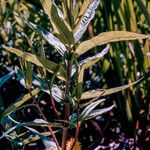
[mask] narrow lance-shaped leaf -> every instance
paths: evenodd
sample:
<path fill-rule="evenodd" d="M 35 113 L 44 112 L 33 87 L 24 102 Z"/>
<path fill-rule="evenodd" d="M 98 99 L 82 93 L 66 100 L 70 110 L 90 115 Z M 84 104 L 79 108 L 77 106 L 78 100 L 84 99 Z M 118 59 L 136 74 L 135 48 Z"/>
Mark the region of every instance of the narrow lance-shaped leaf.
<path fill-rule="evenodd" d="M 54 37 L 53 33 L 49 32 L 41 27 L 31 22 L 26 19 L 24 19 L 20 17 L 17 15 L 16 16 L 23 21 L 28 25 L 30 26 L 40 34 L 45 40 L 57 50 L 60 54 L 61 55 L 63 56 L 66 51 L 67 53 L 67 50 L 63 43 L 55 36 Z"/>
<path fill-rule="evenodd" d="M 75 52 L 79 55 L 77 56 L 79 56 L 91 49 L 97 46 L 98 46 L 109 43 L 121 41 L 125 41 L 138 40 L 143 39 L 150 38 L 150 35 L 141 34 L 125 31 L 112 31 L 108 32 L 102 33 L 97 36 L 92 38 L 92 39 L 82 42 L 77 48 Z"/>
<path fill-rule="evenodd" d="M 87 115 L 89 115 L 90 112 L 101 103 L 105 101 L 107 99 L 100 99 L 102 100 L 97 100 L 97 101 L 92 103 L 85 108 L 82 112 L 80 116 L 82 116 L 83 120 Z"/>
<path fill-rule="evenodd" d="M 23 95 L 25 96 L 20 96 L 22 97 L 18 99 L 16 103 L 13 104 L 8 108 L 4 111 L 3 116 L 5 116 L 9 114 L 13 111 L 19 107 L 31 98 L 31 94 L 30 93 L 28 94 Z M 33 96 L 39 93 L 41 91 L 37 88 L 35 89 L 31 92 Z"/>
<path fill-rule="evenodd" d="M 127 85 L 122 86 L 109 89 L 97 89 L 88 91 L 83 93 L 81 97 L 82 101 L 84 99 L 89 99 L 98 97 L 103 96 L 104 96 L 108 95 L 113 94 L 126 89 L 140 82 L 145 78 L 143 76 L 142 78 L 134 82 Z"/>
<path fill-rule="evenodd" d="M 33 70 L 32 65 L 31 63 L 26 61 L 26 65 L 25 76 L 25 83 L 28 88 L 31 88 L 32 84 L 32 74 Z"/>
<path fill-rule="evenodd" d="M 75 42 L 78 42 L 86 30 L 89 24 L 94 17 L 95 15 L 95 11 L 98 6 L 100 2 L 100 0 L 93 0 L 93 2 L 89 5 L 87 9 L 81 18 L 78 24 L 77 25 L 76 30 L 75 28 L 74 36 Z"/>
<path fill-rule="evenodd" d="M 86 120 L 97 117 L 97 116 L 102 115 L 102 114 L 107 112 L 111 110 L 115 107 L 114 103 L 112 106 L 105 108 L 101 109 L 93 110 L 85 117 L 85 121 Z"/>
<path fill-rule="evenodd" d="M 56 143 L 52 141 L 47 139 L 44 139 L 42 140 L 44 145 L 45 145 L 46 149 L 58 150 L 56 149 L 58 149 Z"/>
<path fill-rule="evenodd" d="M 108 53 L 109 45 L 107 45 L 107 47 L 103 49 L 101 53 L 96 54 L 95 56 L 89 57 L 83 60 L 78 63 L 79 66 L 83 66 L 84 68 L 85 69 L 86 69 L 93 65 L 97 62 L 102 58 L 104 57 L 104 55 Z"/>
<path fill-rule="evenodd" d="M 55 63 L 46 59 L 40 57 L 30 53 L 24 52 L 23 52 L 20 50 L 15 48 L 11 48 L 6 46 L 3 46 L 3 48 L 10 52 L 15 54 L 20 57 L 22 57 L 26 60 L 36 65 L 44 68 L 51 73 L 53 73 L 56 69 L 58 65 L 58 64 Z M 57 75 L 58 78 L 64 80 L 65 80 L 66 74 L 64 68 L 61 66 L 59 71 Z"/>
<path fill-rule="evenodd" d="M 18 145 L 25 145 L 35 141 L 40 140 L 40 137 L 37 135 L 34 136 L 34 135 L 30 137 L 26 137 L 28 138 L 21 140 L 23 141 L 18 142 Z M 45 132 L 41 133 L 43 136 L 47 136 L 47 137 L 51 135 L 51 133 L 49 132 Z M 53 131 L 54 133 L 54 134 L 60 131 L 58 129 L 57 131 Z"/>
<path fill-rule="evenodd" d="M 84 70 L 90 67 L 96 63 L 101 59 L 105 56 L 103 55 L 106 55 L 107 54 L 109 49 L 109 45 L 106 46 L 108 47 L 106 47 L 102 50 L 103 51 L 99 53 L 94 56 L 90 57 L 87 58 L 77 63 L 79 64 L 76 64 L 80 67 L 84 68 Z M 76 71 L 75 65 L 73 65 L 72 70 L 71 76 L 72 75 L 73 77 L 73 75 Z"/>
<path fill-rule="evenodd" d="M 33 83 L 32 81 L 33 85 L 37 86 L 43 91 L 49 94 L 50 96 L 50 92 L 47 84 L 44 80 L 34 73 L 33 74 Z M 57 85 L 53 84 L 51 89 L 51 93 L 53 97 L 57 102 L 61 102 L 61 101 L 63 97 L 63 93 Z M 24 76 L 21 70 L 17 67 L 15 67 L 15 72 L 18 78 L 18 79 L 22 85 L 23 85 L 26 89 Z"/>
<path fill-rule="evenodd" d="M 8 80 L 14 75 L 14 71 L 11 71 L 11 72 L 5 75 L 0 78 L 0 87 L 2 87 L 4 83 Z"/>
<path fill-rule="evenodd" d="M 10 133 L 14 131 L 17 127 L 15 126 L 13 127 L 12 127 L 9 129 L 4 133 L 0 136 L 0 140 L 1 139 L 5 137 L 12 137 L 8 135 L 10 134 Z"/>
<path fill-rule="evenodd" d="M 57 36 L 63 43 L 68 44 L 70 45 L 74 43 L 74 39 L 73 34 L 70 27 L 66 21 L 61 18 L 60 17 L 58 12 L 58 8 L 57 8 L 55 3 L 53 2 L 55 1 L 49 0 L 41 0 L 41 3 L 44 9 L 44 10 L 49 17 L 54 30 L 57 35 Z"/>
<path fill-rule="evenodd" d="M 59 8 L 58 6 L 57 8 L 57 6 L 54 1 L 55 0 L 52 0 L 52 2 L 55 7 L 57 11 L 58 16 L 63 20 L 64 20 L 64 16 L 62 12 Z"/>

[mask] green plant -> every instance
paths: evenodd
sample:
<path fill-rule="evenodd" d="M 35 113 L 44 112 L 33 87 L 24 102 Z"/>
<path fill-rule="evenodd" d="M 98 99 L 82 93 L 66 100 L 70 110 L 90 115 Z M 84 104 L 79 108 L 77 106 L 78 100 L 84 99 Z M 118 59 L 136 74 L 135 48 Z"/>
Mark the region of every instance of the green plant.
<path fill-rule="evenodd" d="M 85 70 L 94 65 L 106 55 L 110 46 L 110 43 L 122 41 L 142 40 L 150 37 L 149 35 L 140 34 L 126 31 L 113 31 L 102 33 L 86 41 L 82 42 L 79 41 L 86 30 L 89 24 L 95 15 L 95 11 L 101 1 L 97 0 L 87 0 L 83 2 L 79 0 L 75 3 L 69 0 L 67 1 L 63 0 L 60 8 L 53 1 L 45 0 L 41 0 L 41 3 L 45 12 L 50 19 L 50 23 L 53 29 L 53 32 L 48 31 L 30 21 L 22 16 L 15 13 L 15 16 L 18 22 L 23 22 L 29 26 L 46 40 L 50 44 L 55 48 L 62 58 L 61 61 L 56 63 L 45 58 L 45 53 L 42 46 L 40 48 L 40 55 L 36 54 L 32 47 L 30 52 L 23 51 L 18 49 L 5 46 L 2 47 L 10 52 L 15 54 L 21 58 L 22 71 L 16 67 L 15 72 L 19 80 L 24 87 L 28 89 L 29 94 L 26 94 L 6 110 L 3 112 L 2 118 L 7 115 L 16 125 L 9 129 L 1 137 L 7 136 L 14 140 L 17 136 L 11 133 L 17 128 L 24 127 L 38 136 L 33 137 L 33 142 L 38 137 L 42 139 L 47 148 L 53 147 L 53 143 L 55 148 L 60 149 L 59 143 L 62 143 L 62 150 L 66 148 L 68 129 L 76 128 L 75 135 L 74 146 L 78 137 L 80 127 L 83 121 L 101 115 L 101 114 L 111 110 L 114 106 L 112 103 L 110 107 L 101 109 L 93 110 L 100 104 L 106 100 L 100 97 L 108 95 L 124 90 L 136 84 L 144 79 L 144 78 L 124 86 L 108 89 L 95 89 L 84 92 L 83 81 L 84 83 Z M 37 108 L 41 115 L 42 119 L 37 119 L 32 122 L 21 123 L 14 120 L 10 115 L 12 112 L 19 111 L 20 107 L 27 107 L 23 104 L 32 97 L 34 103 L 29 106 Z M 41 90 L 50 95 L 51 102 L 56 116 L 59 122 L 49 123 L 34 97 Z M 109 44 L 99 53 L 94 56 L 79 61 L 79 58 L 94 47 L 103 45 L 105 44 Z M 43 134 L 28 126 L 47 126 L 50 132 L 48 135 L 47 132 Z M 55 101 L 63 105 L 65 113 L 64 114 L 64 118 L 59 114 L 63 114 L 63 112 L 59 112 L 56 106 Z M 62 138 L 63 139 L 58 141 L 55 135 L 55 132 L 61 132 L 63 129 Z M 54 143 L 45 137 L 51 135 L 53 136 Z M 34 72 L 33 73 L 33 63 L 36 67 L 38 75 Z M 36 85 L 39 89 L 30 90 L 32 85 Z M 60 128 L 61 130 L 52 131 L 52 127 Z M 47 71 L 53 75 L 48 79 Z M 29 143 L 24 141 L 20 144 Z M 3 77 L 6 79 L 7 76 Z"/>

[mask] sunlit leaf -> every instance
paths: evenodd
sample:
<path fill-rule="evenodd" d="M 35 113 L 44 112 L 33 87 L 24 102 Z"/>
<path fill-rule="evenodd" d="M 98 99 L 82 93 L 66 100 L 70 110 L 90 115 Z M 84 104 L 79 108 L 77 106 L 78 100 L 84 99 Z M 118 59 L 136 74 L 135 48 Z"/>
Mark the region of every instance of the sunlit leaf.
<path fill-rule="evenodd" d="M 91 49 L 97 46 L 98 46 L 109 43 L 121 41 L 125 41 L 138 40 L 149 38 L 150 38 L 150 35 L 141 34 L 125 31 L 112 31 L 108 32 L 102 33 L 97 36 L 92 38 L 92 39 L 82 42 L 77 48 L 75 52 L 80 56 L 81 55 Z"/>
<path fill-rule="evenodd" d="M 55 63 L 46 59 L 40 57 L 30 53 L 24 52 L 23 52 L 20 50 L 15 48 L 11 48 L 6 46 L 3 46 L 3 48 L 10 52 L 15 54 L 20 57 L 21 57 L 30 62 L 38 66 L 42 67 L 46 69 L 50 72 L 53 73 L 56 69 L 58 65 L 58 64 Z M 58 77 L 59 78 L 63 80 L 66 80 L 63 78 L 67 75 L 64 74 L 66 74 L 64 69 L 61 65 L 61 67 L 57 75 Z"/>
<path fill-rule="evenodd" d="M 73 33 L 72 33 L 71 29 L 67 23 L 66 21 L 61 18 L 60 18 L 59 14 L 60 16 L 60 12 L 58 12 L 58 9 L 55 4 L 54 1 L 50 0 L 41 0 L 41 3 L 43 7 L 45 12 L 49 17 L 54 30 L 58 37 L 63 43 L 68 44 L 69 44 L 69 45 L 74 43 Z"/>
<path fill-rule="evenodd" d="M 109 45 L 107 47 L 103 49 L 101 53 L 96 54 L 95 56 L 89 57 L 79 62 L 78 65 L 84 67 L 82 68 L 86 69 L 90 67 L 96 63 L 101 59 L 105 56 L 103 55 L 106 55 L 108 53 Z"/>
<path fill-rule="evenodd" d="M 98 6 L 100 2 L 100 0 L 93 0 L 89 5 L 85 12 L 81 15 L 83 15 L 77 25 L 75 30 L 74 35 L 75 42 L 78 42 L 86 30 L 89 24 L 94 17 L 95 15 L 95 11 Z M 86 1 L 88 0 L 84 1 L 85 4 L 86 2 L 86 4 L 92 0 Z M 86 8 L 84 5 L 84 4 L 81 6 Z M 82 9 L 81 7 L 81 11 L 82 13 Z"/>
<path fill-rule="evenodd" d="M 96 107 L 101 103 L 105 101 L 107 99 L 100 99 L 102 100 L 98 100 L 90 104 L 83 110 L 81 114 L 82 118 L 83 119 L 87 117 L 90 113 L 92 111 L 94 111 L 92 110 L 96 108 L 94 107 Z"/>
<path fill-rule="evenodd" d="M 32 97 L 30 93 L 28 94 L 26 94 L 17 100 L 17 102 L 13 104 L 4 111 L 3 116 L 4 116 L 8 115 L 20 106 L 26 102 L 30 99 L 32 98 L 30 97 Z M 41 91 L 38 89 L 39 88 L 35 89 L 31 92 L 33 96 L 39 93 Z"/>
<path fill-rule="evenodd" d="M 134 82 L 127 85 L 122 86 L 109 89 L 97 89 L 88 91 L 83 93 L 81 97 L 81 99 L 89 99 L 97 97 L 104 96 L 116 93 L 126 89 L 134 85 L 136 85 L 136 84 L 141 82 L 144 78 L 143 76 L 142 78 Z"/>
<path fill-rule="evenodd" d="M 26 19 L 24 19 L 20 17 L 17 15 L 17 17 L 23 21 L 28 25 L 30 26 L 40 34 L 45 40 L 57 50 L 60 54 L 61 55 L 63 56 L 66 51 L 67 53 L 67 50 L 63 43 L 55 36 L 54 36 L 52 32 L 48 31 L 37 25 L 31 22 Z"/>
<path fill-rule="evenodd" d="M 103 55 L 106 55 L 107 54 L 109 49 L 109 45 L 107 45 L 107 47 L 102 50 L 103 51 L 99 53 L 94 56 L 90 57 L 87 58 L 77 63 L 78 66 L 82 68 L 82 70 L 80 69 L 82 71 L 83 71 L 88 68 L 92 66 L 96 63 L 101 59 L 105 56 Z M 76 71 L 76 68 L 74 64 L 72 68 L 71 76 L 73 76 Z"/>
<path fill-rule="evenodd" d="M 20 145 L 25 145 L 38 140 L 41 138 L 37 135 L 33 135 L 35 136 L 31 136 L 25 139 L 22 139 L 24 140 L 18 143 Z M 47 137 L 51 135 L 51 133 L 49 132 L 43 132 L 41 133 L 42 135 Z M 59 130 L 55 131 L 52 132 L 56 133 L 60 131 Z"/>

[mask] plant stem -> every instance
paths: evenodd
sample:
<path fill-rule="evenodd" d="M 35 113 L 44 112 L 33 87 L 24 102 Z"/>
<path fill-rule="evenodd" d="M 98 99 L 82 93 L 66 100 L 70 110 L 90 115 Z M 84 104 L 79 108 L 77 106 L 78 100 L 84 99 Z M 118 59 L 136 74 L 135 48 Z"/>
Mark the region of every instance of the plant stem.
<path fill-rule="evenodd" d="M 65 119 L 68 123 L 65 124 L 65 128 L 63 129 L 62 142 L 62 150 L 65 150 L 66 146 L 67 137 L 69 124 L 70 109 L 70 104 L 68 101 L 66 96 L 65 103 Z M 66 82 L 66 89 L 65 91 L 68 96 L 70 93 L 70 81 L 71 77 L 72 65 L 72 60 L 70 60 L 71 56 L 70 58 L 70 51 L 71 51 L 70 47 L 68 47 L 68 51 L 69 51 L 68 55 L 67 66 L 67 72 L 68 74 Z"/>
<path fill-rule="evenodd" d="M 45 76 L 45 80 L 47 84 L 50 94 L 50 98 L 52 106 L 57 118 L 60 119 L 59 116 L 58 111 L 55 104 L 54 98 L 52 96 L 51 90 L 50 86 L 46 77 Z"/>
<path fill-rule="evenodd" d="M 49 125 L 48 128 L 52 136 L 54 141 L 56 144 L 58 150 L 60 150 L 58 141 L 51 127 Z M 40 113 L 42 117 L 46 122 L 47 120 L 44 114 L 38 104 L 37 106 L 38 110 Z M 28 89 L 29 92 L 32 98 L 34 103 L 36 103 L 36 100 L 33 95 L 30 89 Z"/>
<path fill-rule="evenodd" d="M 77 117 L 76 126 L 76 130 L 75 139 L 71 148 L 71 150 L 73 150 L 74 146 L 75 146 L 76 142 L 78 139 L 79 130 L 80 128 L 79 115 L 80 108 L 79 107 L 79 101 L 78 99 L 78 104 L 77 113 Z"/>

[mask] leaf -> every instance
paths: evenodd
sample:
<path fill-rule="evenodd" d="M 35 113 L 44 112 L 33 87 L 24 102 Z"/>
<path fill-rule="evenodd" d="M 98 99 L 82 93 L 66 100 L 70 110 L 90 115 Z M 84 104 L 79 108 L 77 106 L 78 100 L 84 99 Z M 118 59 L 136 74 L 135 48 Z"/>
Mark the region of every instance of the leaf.
<path fill-rule="evenodd" d="M 79 20 L 78 16 L 79 18 L 79 14 L 81 6 L 83 6 L 82 2 L 79 0 L 73 0 L 76 1 L 76 2 L 77 3 L 73 2 L 73 11 L 74 23 L 75 21 L 77 25 L 77 21 L 79 21 Z M 77 18 L 78 18 L 78 19 L 77 20 Z"/>
<path fill-rule="evenodd" d="M 32 84 L 32 68 L 33 70 L 32 65 L 31 63 L 26 61 L 26 65 L 25 76 L 25 83 L 28 88 L 31 88 Z"/>
<path fill-rule="evenodd" d="M 94 102 L 93 102 L 86 107 L 82 112 L 83 113 L 79 114 L 79 118 L 80 122 L 84 122 L 82 121 L 87 120 L 95 117 L 107 112 L 111 110 L 115 105 L 113 105 L 107 108 L 100 109 L 94 110 L 98 105 L 106 100 L 107 99 L 102 99 L 98 100 Z M 77 120 L 77 114 L 75 113 L 71 115 L 69 119 L 69 121 L 73 124 L 75 124 Z M 69 126 L 72 128 L 75 126 Z"/>
<path fill-rule="evenodd" d="M 107 45 L 107 47 L 103 49 L 101 53 L 96 54 L 95 56 L 89 57 L 77 63 L 77 64 L 81 69 L 79 70 L 83 71 L 88 68 L 95 64 L 96 63 L 101 59 L 105 56 L 104 55 L 108 53 L 109 45 Z M 73 76 L 76 71 L 76 68 L 74 64 L 72 68 L 71 76 Z"/>
<path fill-rule="evenodd" d="M 29 137 L 26 139 L 22 139 L 24 140 L 18 143 L 20 145 L 25 145 L 38 140 L 41 138 L 37 135 L 34 136 Z M 49 132 L 44 132 L 40 134 L 42 134 L 42 135 L 47 137 L 51 135 L 51 133 Z M 52 131 L 55 133 L 59 131 L 60 130 L 56 131 Z"/>
<path fill-rule="evenodd" d="M 20 124 L 20 126 L 39 126 L 44 127 L 48 126 L 60 128 L 63 128 L 62 124 L 58 123 L 54 123 L 48 122 L 42 119 L 36 119 L 32 122 L 25 122 Z"/>
<path fill-rule="evenodd" d="M 36 119 L 32 122 L 36 123 L 40 123 L 43 124 L 41 123 L 48 124 L 48 122 L 42 119 Z"/>
<path fill-rule="evenodd" d="M 53 84 L 51 90 L 51 94 L 50 92 L 47 84 L 44 80 L 34 73 L 33 74 L 33 81 L 32 83 L 36 86 L 37 86 L 43 91 L 49 94 L 49 95 L 52 94 L 52 96 L 57 102 L 61 102 L 63 98 L 63 93 L 59 88 L 57 85 Z M 22 85 L 26 88 L 25 83 L 24 76 L 21 70 L 17 67 L 15 67 L 15 72 L 18 78 L 18 79 Z"/>
<path fill-rule="evenodd" d="M 20 50 L 15 48 L 11 48 L 3 45 L 3 48 L 10 52 L 15 54 L 20 57 L 24 58 L 25 60 L 30 62 L 36 65 L 46 69 L 51 73 L 53 73 L 56 69 L 58 65 L 58 64 L 55 63 L 46 59 L 40 57 L 30 53 L 24 52 L 23 52 Z M 61 67 L 59 71 L 61 72 L 58 72 L 57 77 L 60 79 L 65 80 L 65 78 L 66 74 L 64 69 L 61 65 Z"/>
<path fill-rule="evenodd" d="M 106 108 L 94 110 L 89 113 L 86 117 L 85 120 L 86 120 L 97 117 L 97 116 L 102 115 L 102 114 L 107 112 L 113 109 L 115 105 L 113 105 L 111 106 Z"/>
<path fill-rule="evenodd" d="M 1 6 L 0 10 L 1 8 L 1 12 L 3 15 L 6 11 L 6 1 L 5 0 L 1 0 L 0 3 L 0 8 Z"/>
<path fill-rule="evenodd" d="M 45 145 L 46 149 L 57 150 L 58 150 L 56 143 L 47 139 L 44 139 L 42 140 L 44 145 Z"/>
<path fill-rule="evenodd" d="M 4 111 L 3 116 L 7 116 L 8 115 L 16 109 L 27 101 L 31 98 L 31 94 L 29 93 L 30 94 L 26 94 L 22 97 L 18 99 L 20 100 L 17 100 L 17 102 L 13 104 L 8 108 Z M 39 93 L 41 91 L 37 88 L 35 89 L 31 92 L 33 96 Z"/>
<path fill-rule="evenodd" d="M 58 87 L 58 86 L 53 84 L 53 88 L 52 86 L 51 91 L 53 97 L 57 102 L 61 102 L 63 98 L 63 93 Z"/>
<path fill-rule="evenodd" d="M 101 96 L 104 96 L 116 93 L 126 89 L 136 84 L 141 82 L 144 78 L 143 76 L 142 78 L 134 82 L 127 85 L 122 86 L 109 89 L 101 89 L 91 90 L 83 93 L 81 97 L 82 101 L 84 99 L 89 99 L 94 98 L 98 97 L 97 98 Z"/>
<path fill-rule="evenodd" d="M 49 0 L 41 0 L 42 5 L 44 9 L 44 10 L 49 17 L 54 30 L 59 37 L 58 37 L 63 43 L 68 44 L 70 45 L 74 43 L 73 33 L 72 33 L 71 29 L 67 23 L 61 18 L 59 16 L 58 9 L 55 3 L 53 2 L 55 1 Z"/>
<path fill-rule="evenodd" d="M 104 55 L 108 53 L 109 45 L 107 45 L 107 47 L 103 49 L 101 53 L 96 54 L 95 56 L 89 57 L 79 62 L 78 65 L 84 67 L 82 68 L 86 69 L 90 67 L 96 63 L 102 58 L 104 57 Z"/>
<path fill-rule="evenodd" d="M 94 17 L 95 15 L 95 11 L 98 6 L 100 2 L 100 0 L 93 0 L 89 5 L 87 8 L 87 9 L 83 14 L 77 25 L 75 29 L 74 36 L 75 42 L 78 42 L 86 30 L 89 24 Z M 85 7 L 86 8 L 84 5 L 84 3 L 82 7 Z M 84 2 L 87 3 L 87 2 L 87 0 Z M 82 9 L 81 7 L 81 11 L 82 13 Z M 89 3 L 91 0 L 88 1 Z"/>
<path fill-rule="evenodd" d="M 22 139 L 24 140 L 18 143 L 20 145 L 25 145 L 38 140 L 41 138 L 37 135 L 33 136 L 35 135 L 32 136 L 30 136 L 26 139 Z M 51 135 L 51 133 L 49 132 L 44 132 L 40 134 L 42 134 L 42 135 L 47 137 Z M 57 133 L 59 130 L 55 131 L 52 132 Z"/>
<path fill-rule="evenodd" d="M 40 34 L 45 40 L 57 50 L 60 54 L 61 55 L 63 56 L 66 51 L 67 53 L 67 50 L 63 43 L 56 37 L 52 34 L 54 33 L 49 32 L 41 27 L 31 22 L 26 19 L 24 19 L 20 17 L 17 15 L 17 17 L 23 21 L 28 25 L 30 26 Z"/>
<path fill-rule="evenodd" d="M 0 136 L 0 140 L 1 139 L 8 136 L 11 137 L 7 134 L 9 134 L 14 131 L 17 127 L 15 126 L 13 127 L 12 127 L 9 129 L 4 133 Z"/>
<path fill-rule="evenodd" d="M 107 99 L 103 99 L 99 100 L 95 101 L 97 102 L 93 102 L 85 108 L 82 112 L 80 116 L 83 116 L 81 117 L 82 119 L 82 120 L 86 118 L 91 112 L 91 111 L 101 103 L 105 101 Z"/>
<path fill-rule="evenodd" d="M 0 87 L 2 87 L 4 83 L 8 80 L 14 75 L 14 71 L 11 71 L 11 72 L 5 75 L 0 78 Z"/>
<path fill-rule="evenodd" d="M 143 39 L 150 38 L 150 35 L 141 34 L 125 31 L 112 31 L 108 32 L 102 33 L 97 36 L 92 38 L 92 39 L 82 42 L 77 48 L 75 52 L 80 56 L 81 55 L 91 49 L 97 46 L 98 46 L 109 43 L 121 41 L 139 40 Z"/>

